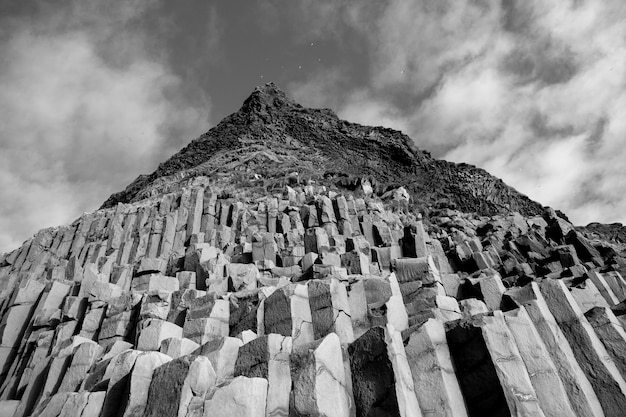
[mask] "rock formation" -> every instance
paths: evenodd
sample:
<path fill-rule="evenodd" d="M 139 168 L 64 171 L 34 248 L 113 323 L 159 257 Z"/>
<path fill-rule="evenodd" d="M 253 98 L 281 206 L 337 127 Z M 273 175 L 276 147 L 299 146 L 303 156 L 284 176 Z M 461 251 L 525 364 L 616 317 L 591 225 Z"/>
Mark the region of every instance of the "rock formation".
<path fill-rule="evenodd" d="M 623 328 L 626 300 L 623 241 L 602 227 L 574 228 L 564 215 L 539 205 L 478 168 L 434 159 L 400 132 L 351 124 L 337 118 L 331 110 L 304 109 L 271 84 L 257 88 L 240 109 L 147 175 L 110 197 L 99 210 L 84 215 L 68 226 L 42 230 L 18 249 L 0 256 L 0 417 L 59 416 L 406 416 L 479 417 L 490 416 L 623 416 L 626 409 L 626 333 Z"/>

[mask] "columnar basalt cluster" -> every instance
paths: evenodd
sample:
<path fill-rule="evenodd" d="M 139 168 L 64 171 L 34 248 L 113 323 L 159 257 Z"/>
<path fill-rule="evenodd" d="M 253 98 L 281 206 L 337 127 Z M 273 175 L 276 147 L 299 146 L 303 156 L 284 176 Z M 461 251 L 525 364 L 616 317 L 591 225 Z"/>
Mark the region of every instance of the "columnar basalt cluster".
<path fill-rule="evenodd" d="M 1 415 L 90 416 L 257 416 L 270 415 L 345 416 L 389 415 L 485 416 L 525 415 L 566 416 L 620 416 L 626 405 L 626 334 L 611 308 L 626 297 L 626 283 L 618 271 L 609 271 L 601 254 L 566 222 L 549 212 L 545 217 L 525 218 L 520 215 L 481 217 L 443 209 L 429 220 L 426 233 L 423 220 L 408 210 L 406 191 L 399 189 L 380 200 L 366 186 L 354 193 L 339 193 L 316 185 L 285 187 L 282 193 L 244 201 L 227 196 L 198 178 L 195 185 L 174 193 L 85 215 L 69 227 L 41 231 L 31 241 L 2 259 Z"/>
<path fill-rule="evenodd" d="M 142 177 L 96 212 L 85 214 L 69 226 L 43 230 L 15 251 L 0 256 L 0 417 L 139 416 L 293 416 L 358 417 L 362 416 L 443 417 L 530 416 L 563 417 L 623 417 L 626 409 L 626 293 L 624 245 L 597 234 L 584 234 L 551 209 L 535 216 L 537 205 L 489 176 L 483 188 L 498 184 L 498 191 L 463 189 L 474 196 L 470 207 L 485 207 L 483 212 L 461 212 L 467 207 L 447 198 L 422 210 L 412 187 L 372 185 L 372 172 L 360 177 L 331 168 L 334 162 L 320 152 L 301 172 L 289 146 L 309 139 L 295 136 L 275 142 L 251 136 L 227 142 L 237 150 L 219 149 L 204 159 L 192 152 L 192 164 L 183 152 L 148 180 Z M 259 90 L 264 100 L 248 99 L 243 109 L 261 111 L 269 132 L 285 121 L 272 111 L 287 99 L 272 87 Z M 351 145 L 360 152 L 386 140 L 382 134 L 365 137 Z M 288 111 L 303 117 L 312 113 L 293 104 Z M 426 190 L 427 178 L 417 188 L 432 197 L 442 190 Z M 409 156 L 409 147 L 398 139 L 395 147 Z M 475 176 L 470 168 L 449 177 Z M 527 208 L 526 217 L 509 209 L 514 206 Z M 195 149 L 218 145 L 195 142 Z M 409 164 L 406 172 L 425 173 Z M 238 112 L 228 120 L 248 119 Z M 516 201 L 503 207 L 507 195 Z M 448 193 L 460 184 L 449 184 Z"/>

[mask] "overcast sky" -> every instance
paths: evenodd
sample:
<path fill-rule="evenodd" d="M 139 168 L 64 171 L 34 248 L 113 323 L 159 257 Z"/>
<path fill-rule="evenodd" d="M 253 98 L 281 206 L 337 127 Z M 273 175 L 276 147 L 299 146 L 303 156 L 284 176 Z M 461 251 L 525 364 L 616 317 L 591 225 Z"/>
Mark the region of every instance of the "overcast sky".
<path fill-rule="evenodd" d="M 353 0 L 176 0 L 59 0 L 53 1 L 0 0 L 0 251 L 10 251 L 41 228 L 69 223 L 83 212 L 95 210 L 113 192 L 121 190 L 139 174 L 152 172 L 157 165 L 238 108 L 255 86 L 272 80 L 303 105 L 332 108 L 344 119 L 369 125 L 381 125 L 402 130 L 436 157 L 479 165 L 539 202 L 563 210 L 577 224 L 626 221 L 626 24 L 625 0 Z"/>

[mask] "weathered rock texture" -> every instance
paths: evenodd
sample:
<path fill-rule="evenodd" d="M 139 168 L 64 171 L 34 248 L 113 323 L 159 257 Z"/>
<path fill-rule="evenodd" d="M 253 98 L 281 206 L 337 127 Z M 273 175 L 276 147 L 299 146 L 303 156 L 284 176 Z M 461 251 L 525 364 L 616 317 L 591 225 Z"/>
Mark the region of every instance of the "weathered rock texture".
<path fill-rule="evenodd" d="M 43 230 L 15 251 L 0 256 L 0 416 L 38 416 L 446 416 L 623 416 L 626 409 L 626 333 L 622 327 L 626 295 L 621 242 L 577 230 L 553 210 L 546 210 L 479 169 L 435 160 L 398 132 L 343 123 L 331 111 L 303 109 L 271 85 L 257 89 L 242 108 L 158 168 L 154 174 L 137 178 L 126 190 L 111 197 L 100 210 L 82 216 L 69 226 Z"/>

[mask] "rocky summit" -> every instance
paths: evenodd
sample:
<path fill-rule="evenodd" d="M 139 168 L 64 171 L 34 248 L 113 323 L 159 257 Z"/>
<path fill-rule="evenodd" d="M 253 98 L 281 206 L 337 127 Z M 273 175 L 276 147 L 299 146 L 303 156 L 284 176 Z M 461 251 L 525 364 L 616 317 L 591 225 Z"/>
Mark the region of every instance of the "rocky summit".
<path fill-rule="evenodd" d="M 238 110 L 147 175 L 141 175 L 124 190 L 111 196 L 98 211 L 85 214 L 68 226 L 42 230 L 20 248 L 0 256 L 0 417 L 47 416 L 169 416 L 482 417 L 517 416 L 564 417 L 623 417 L 626 412 L 626 319 L 625 242 L 621 225 L 572 226 L 564 214 L 536 203 L 478 167 L 437 160 L 402 133 L 381 127 L 367 127 L 340 120 L 331 110 L 303 108 L 272 84 L 258 87 Z"/>

